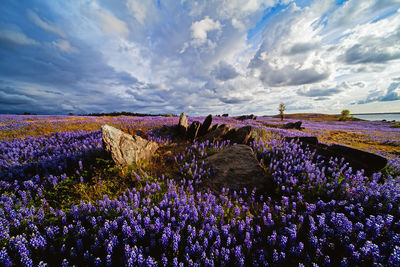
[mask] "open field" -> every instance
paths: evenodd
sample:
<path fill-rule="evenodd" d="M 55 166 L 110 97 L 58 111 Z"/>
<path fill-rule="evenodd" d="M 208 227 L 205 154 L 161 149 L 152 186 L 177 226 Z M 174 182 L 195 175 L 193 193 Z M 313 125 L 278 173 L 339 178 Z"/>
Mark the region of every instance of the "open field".
<path fill-rule="evenodd" d="M 226 124 L 232 128 L 251 125 L 254 139 L 250 146 L 266 175 L 274 183 L 270 193 L 243 189 L 237 190 L 219 189 L 208 186 L 214 171 L 204 166 L 204 159 L 234 144 L 224 141 L 188 142 L 161 130 L 163 125 L 172 126 L 178 123 L 178 117 L 97 117 L 0 115 L 0 265 L 49 266 L 215 266 L 290 266 L 294 265 L 345 266 L 400 265 L 400 128 L 391 128 L 391 123 L 362 121 L 312 120 L 303 121 L 304 130 L 285 130 L 275 126 L 296 121 L 298 117 L 284 120 L 260 117 L 255 120 L 240 121 L 230 117 L 213 117 L 213 124 Z M 361 172 L 355 172 L 339 159 L 321 159 L 297 143 L 284 142 L 283 136 L 317 136 L 320 142 L 342 144 L 388 157 L 388 165 L 380 172 L 367 177 Z M 104 150 L 100 128 L 104 124 L 108 124 L 131 134 L 136 134 L 158 143 L 160 147 L 152 159 L 126 167 L 115 166 L 111 158 Z M 204 117 L 190 118 L 188 122 L 203 121 Z"/>

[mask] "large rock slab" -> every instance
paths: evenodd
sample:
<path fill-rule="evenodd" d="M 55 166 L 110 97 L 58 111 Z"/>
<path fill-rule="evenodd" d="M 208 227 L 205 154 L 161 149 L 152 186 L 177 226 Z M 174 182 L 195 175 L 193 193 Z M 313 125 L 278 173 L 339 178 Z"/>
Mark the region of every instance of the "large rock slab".
<path fill-rule="evenodd" d="M 366 175 L 368 176 L 374 173 L 379 171 L 385 167 L 387 163 L 387 159 L 381 156 L 371 153 L 349 147 L 341 145 L 333 144 L 329 148 L 330 151 L 338 157 L 342 156 L 350 165 L 354 169 L 359 170 L 364 169 Z"/>
<path fill-rule="evenodd" d="M 378 172 L 384 168 L 387 164 L 387 159 L 381 156 L 371 153 L 353 148 L 337 144 L 328 145 L 319 143 L 317 137 L 313 136 L 308 137 L 286 137 L 285 140 L 289 142 L 292 140 L 296 140 L 302 143 L 302 146 L 309 146 L 311 150 L 315 150 L 315 154 L 322 156 L 327 159 L 333 158 L 337 158 L 339 159 L 344 158 L 345 162 L 348 162 L 350 167 L 354 170 L 364 170 L 365 175 L 369 176 L 376 172 Z"/>
<path fill-rule="evenodd" d="M 205 119 L 203 123 L 200 127 L 198 131 L 198 135 L 199 137 L 204 135 L 211 129 L 212 119 L 212 115 L 210 115 L 212 114 L 208 115 Z"/>
<path fill-rule="evenodd" d="M 120 130 L 108 125 L 104 125 L 101 127 L 102 133 L 102 138 L 105 145 L 107 151 L 110 152 L 113 159 L 115 163 L 119 165 L 124 166 L 144 160 L 148 159 L 152 156 L 159 146 L 156 142 L 150 141 L 144 139 L 139 136 L 133 136 L 123 132 Z"/>
<path fill-rule="evenodd" d="M 245 187 L 251 190 L 255 187 L 263 192 L 268 191 L 272 192 L 273 191 L 271 178 L 266 174 L 255 157 L 251 148 L 251 147 L 242 144 L 238 145 L 235 145 L 225 149 L 205 159 L 205 165 L 213 170 L 215 174 L 211 179 L 210 183 L 215 185 L 218 187 L 222 187 L 231 188 L 239 190 Z"/>

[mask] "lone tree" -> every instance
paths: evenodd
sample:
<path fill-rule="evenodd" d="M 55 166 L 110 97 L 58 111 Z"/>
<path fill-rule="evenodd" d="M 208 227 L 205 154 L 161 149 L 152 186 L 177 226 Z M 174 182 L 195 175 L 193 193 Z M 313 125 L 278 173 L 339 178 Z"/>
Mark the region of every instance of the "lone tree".
<path fill-rule="evenodd" d="M 343 111 L 342 109 L 341 114 L 339 118 L 340 121 L 350 120 L 353 119 L 353 116 L 350 115 L 350 111 L 347 109 L 344 110 Z"/>
<path fill-rule="evenodd" d="M 286 109 L 285 105 L 284 103 L 280 103 L 279 105 L 279 109 L 281 120 L 281 122 L 284 118 L 284 112 Z"/>

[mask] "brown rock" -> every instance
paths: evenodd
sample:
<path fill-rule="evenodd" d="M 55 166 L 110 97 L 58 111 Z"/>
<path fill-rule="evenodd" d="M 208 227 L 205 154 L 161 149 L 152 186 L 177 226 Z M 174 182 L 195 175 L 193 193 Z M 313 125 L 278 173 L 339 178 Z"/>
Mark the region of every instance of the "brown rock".
<path fill-rule="evenodd" d="M 198 132 L 199 129 L 201 125 L 201 123 L 197 121 L 194 121 L 190 126 L 187 132 L 187 137 L 189 140 L 193 140 L 196 139 Z"/>
<path fill-rule="evenodd" d="M 212 119 L 212 115 L 210 115 L 212 114 L 208 115 L 205 119 L 203 123 L 199 129 L 198 134 L 199 137 L 204 135 L 211 129 Z"/>
<path fill-rule="evenodd" d="M 232 144 L 236 143 L 237 144 L 247 144 L 251 136 L 251 132 L 252 128 L 251 126 L 247 126 L 236 129 L 233 129 L 226 133 L 223 137 L 224 140 L 230 140 Z"/>
<path fill-rule="evenodd" d="M 240 144 L 242 145 L 235 145 L 225 149 L 205 159 L 205 165 L 215 172 L 213 177 L 211 178 L 210 183 L 220 187 L 234 188 L 239 190 L 245 187 L 251 190 L 255 187 L 259 190 L 272 192 L 272 180 L 264 171 L 255 157 L 250 146 Z"/>
<path fill-rule="evenodd" d="M 282 126 L 283 129 L 294 129 L 301 130 L 305 128 L 301 127 L 302 123 L 301 121 L 298 121 L 294 123 L 291 122 L 287 123 Z"/>
<path fill-rule="evenodd" d="M 255 120 L 257 118 L 252 114 L 250 115 L 243 115 L 235 118 L 238 120 L 243 121 L 249 119 Z"/>
<path fill-rule="evenodd" d="M 185 114 L 186 113 L 182 112 L 179 119 L 178 126 L 177 130 L 178 132 L 181 136 L 185 136 L 187 131 L 188 125 L 188 119 Z"/>
<path fill-rule="evenodd" d="M 201 142 L 208 140 L 212 141 L 211 142 L 215 140 L 220 140 L 224 134 L 225 134 L 229 131 L 229 127 L 225 124 L 221 124 L 223 125 L 214 125 L 208 133 L 198 139 Z"/>
<path fill-rule="evenodd" d="M 113 159 L 115 163 L 119 165 L 124 166 L 144 160 L 150 158 L 158 148 L 158 144 L 152 141 L 148 141 L 144 139 L 139 136 L 132 136 L 123 132 L 120 130 L 108 125 L 104 125 L 101 127 L 102 131 L 102 138 L 105 145 L 107 151 L 110 152 Z"/>

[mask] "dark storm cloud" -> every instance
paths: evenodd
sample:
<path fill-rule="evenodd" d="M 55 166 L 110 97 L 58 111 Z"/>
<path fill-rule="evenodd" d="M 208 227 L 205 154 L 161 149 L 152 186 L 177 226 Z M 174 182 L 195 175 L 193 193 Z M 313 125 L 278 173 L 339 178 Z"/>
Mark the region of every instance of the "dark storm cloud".
<path fill-rule="evenodd" d="M 344 59 L 345 63 L 350 64 L 358 64 L 371 63 L 382 64 L 392 60 L 399 59 L 400 57 L 400 51 L 393 52 L 386 48 L 381 48 L 377 46 L 368 46 L 357 44 L 347 50 L 344 55 Z"/>
<path fill-rule="evenodd" d="M 328 78 L 330 74 L 329 72 L 323 72 L 321 73 L 312 68 L 304 69 L 298 69 L 293 66 L 289 65 L 286 66 L 281 69 L 272 69 L 268 63 L 264 63 L 265 65 L 260 68 L 261 72 L 260 79 L 264 85 L 275 87 L 282 86 L 292 86 L 308 84 L 316 83 L 324 80 Z"/>
<path fill-rule="evenodd" d="M 310 97 L 322 97 L 331 96 L 339 93 L 343 91 L 342 89 L 338 88 L 331 88 L 327 89 L 313 88 L 314 89 L 302 90 L 298 90 L 297 93 L 298 95 Z"/>
<path fill-rule="evenodd" d="M 314 43 L 295 43 L 287 52 L 286 50 L 286 54 L 291 55 L 301 54 L 306 53 L 313 50 L 318 48 L 319 46 L 318 44 Z"/>
<path fill-rule="evenodd" d="M 222 61 L 213 69 L 212 73 L 215 77 L 217 79 L 221 81 L 226 81 L 237 77 L 239 74 L 233 66 L 229 64 L 224 61 Z"/>
<path fill-rule="evenodd" d="M 250 97 L 220 97 L 219 100 L 224 103 L 229 104 L 236 104 L 248 102 L 252 100 L 254 98 Z"/>

